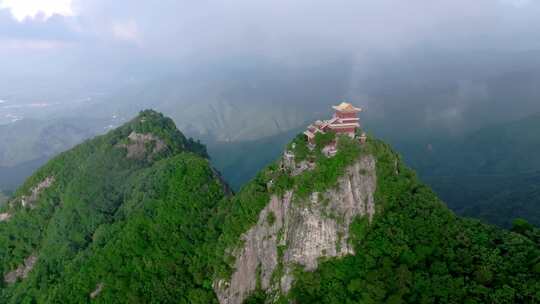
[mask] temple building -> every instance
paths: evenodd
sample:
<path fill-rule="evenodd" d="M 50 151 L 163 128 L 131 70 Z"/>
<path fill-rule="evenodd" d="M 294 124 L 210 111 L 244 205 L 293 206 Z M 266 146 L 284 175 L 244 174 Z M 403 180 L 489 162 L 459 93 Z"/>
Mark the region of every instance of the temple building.
<path fill-rule="evenodd" d="M 360 126 L 359 121 L 358 114 L 363 109 L 355 107 L 349 103 L 343 102 L 336 106 L 332 106 L 335 111 L 333 117 L 329 120 L 321 121 L 319 120 L 308 126 L 306 131 L 304 132 L 310 144 L 314 144 L 315 137 L 317 133 L 335 132 L 337 135 L 344 134 L 354 138 L 356 131 Z"/>

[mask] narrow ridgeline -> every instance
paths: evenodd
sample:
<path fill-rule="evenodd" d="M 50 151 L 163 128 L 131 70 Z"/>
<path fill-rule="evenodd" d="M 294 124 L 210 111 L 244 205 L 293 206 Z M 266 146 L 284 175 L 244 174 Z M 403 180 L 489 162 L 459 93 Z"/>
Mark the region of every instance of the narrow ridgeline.
<path fill-rule="evenodd" d="M 262 171 L 234 196 L 210 164 L 204 146 L 182 134 L 171 120 L 154 111 L 144 111 L 126 125 L 82 144 L 56 157 L 35 173 L 0 209 L 0 303 L 300 303 L 540 303 L 540 231 L 525 222 L 517 220 L 512 232 L 473 220 L 456 217 L 416 176 L 386 144 L 373 138 L 353 139 L 347 136 L 318 135 L 310 142 L 301 134 L 286 147 L 282 157 Z"/>
<path fill-rule="evenodd" d="M 331 155 L 325 152 L 326 143 L 335 140 L 324 135 L 317 135 L 315 146 L 309 144 L 303 136 L 297 137 L 287 148 L 281 160 L 266 169 L 240 191 L 223 212 L 224 229 L 218 245 L 223 253 L 222 262 L 215 272 L 214 287 L 220 304 L 251 303 L 538 303 L 540 299 L 540 230 L 520 221 L 512 233 L 474 220 L 457 217 L 426 187 L 387 144 L 372 138 L 363 143 L 345 136 L 337 138 L 337 154 Z"/>
<path fill-rule="evenodd" d="M 134 119 L 118 129 L 88 141 L 56 157 L 30 177 L 7 204 L 0 209 L 0 303 L 81 303 L 90 302 L 115 303 L 178 302 L 189 290 L 195 294 L 203 286 L 198 278 L 207 270 L 195 262 L 195 252 L 204 245 L 206 234 L 205 224 L 211 216 L 211 209 L 228 194 L 227 188 L 209 164 L 204 146 L 186 137 L 177 130 L 172 120 L 152 111 L 143 111 Z M 205 296 L 195 296 L 203 301 Z M 213 299 L 212 292 L 205 292 Z"/>

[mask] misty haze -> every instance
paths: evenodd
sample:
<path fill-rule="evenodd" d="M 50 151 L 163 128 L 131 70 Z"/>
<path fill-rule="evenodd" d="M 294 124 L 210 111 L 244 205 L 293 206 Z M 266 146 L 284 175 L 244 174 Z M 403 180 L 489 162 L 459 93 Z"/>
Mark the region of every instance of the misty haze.
<path fill-rule="evenodd" d="M 0 303 L 484 303 L 540 303 L 540 17 L 540 0 L 419 1 L 311 0 L 286 1 L 0 0 L 0 279 Z"/>

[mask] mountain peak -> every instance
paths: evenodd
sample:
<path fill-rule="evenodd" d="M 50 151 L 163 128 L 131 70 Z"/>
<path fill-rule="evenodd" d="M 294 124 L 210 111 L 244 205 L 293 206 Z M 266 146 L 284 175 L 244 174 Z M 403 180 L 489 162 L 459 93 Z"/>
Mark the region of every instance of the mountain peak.
<path fill-rule="evenodd" d="M 214 289 L 221 304 L 258 303 L 413 303 L 424 302 L 437 303 L 460 302 L 483 303 L 533 302 L 539 297 L 533 291 L 540 275 L 540 249 L 532 239 L 483 224 L 478 221 L 459 218 L 446 207 L 429 188 L 420 182 L 413 171 L 403 164 L 399 155 L 383 142 L 370 137 L 365 143 L 344 136 L 338 139 L 337 152 L 334 156 L 322 154 L 325 138 L 319 135 L 313 150 L 308 150 L 305 136 L 300 135 L 288 147 L 281 160 L 265 169 L 234 198 L 230 212 L 222 222 L 224 242 L 218 246 L 223 254 L 221 262 L 217 267 Z M 505 294 L 510 280 L 505 278 L 517 270 L 523 276 L 519 283 L 511 283 L 512 294 Z M 478 293 L 480 289 L 490 292 Z"/>
<path fill-rule="evenodd" d="M 172 120 L 148 109 L 121 127 L 86 142 L 56 157 L 35 173 L 15 195 L 9 204 L 0 207 L 0 299 L 0 303 L 85 303 L 89 301 L 109 302 L 210 303 L 235 304 L 252 303 L 535 303 L 539 301 L 537 290 L 540 274 L 540 252 L 536 230 L 523 223 L 517 223 L 515 233 L 456 216 L 402 163 L 400 158 L 387 144 L 370 137 L 364 139 L 318 132 L 311 142 L 306 135 L 300 135 L 288 147 L 283 157 L 263 170 L 235 195 L 231 196 L 208 160 L 201 157 L 200 145 L 177 130 Z"/>
<path fill-rule="evenodd" d="M 136 159 L 144 159 L 147 155 L 151 157 L 160 153 L 168 155 L 173 155 L 182 152 L 191 152 L 199 155 L 205 158 L 208 158 L 206 147 L 198 141 L 186 137 L 182 132 L 178 130 L 173 120 L 156 111 L 148 109 L 140 112 L 135 118 L 119 128 L 113 131 L 117 134 L 119 142 L 118 145 L 124 147 L 128 150 L 128 157 Z"/>
<path fill-rule="evenodd" d="M 184 276 L 177 273 L 164 274 L 171 269 L 183 270 L 189 282 L 195 281 L 189 271 L 190 263 L 178 256 L 190 256 L 195 247 L 204 245 L 205 226 L 216 204 L 227 195 L 227 189 L 205 157 L 204 146 L 191 139 L 187 139 L 175 126 L 172 120 L 155 111 L 147 110 L 122 126 L 103 135 L 87 141 L 57 156 L 31 176 L 8 203 L 0 206 L 0 303 L 44 302 L 81 303 L 93 298 L 114 303 L 126 301 L 126 285 L 133 293 L 132 299 L 153 299 L 159 302 L 169 302 L 182 297 L 182 290 L 174 291 L 163 282 L 171 280 L 183 280 Z M 146 287 L 149 281 L 153 281 L 155 296 L 144 295 Z M 123 280 L 124 273 L 134 279 L 131 284 Z M 135 275 L 135 269 L 141 269 L 140 276 Z M 114 263 L 119 258 L 126 262 Z M 70 284 L 85 281 L 75 286 Z"/>

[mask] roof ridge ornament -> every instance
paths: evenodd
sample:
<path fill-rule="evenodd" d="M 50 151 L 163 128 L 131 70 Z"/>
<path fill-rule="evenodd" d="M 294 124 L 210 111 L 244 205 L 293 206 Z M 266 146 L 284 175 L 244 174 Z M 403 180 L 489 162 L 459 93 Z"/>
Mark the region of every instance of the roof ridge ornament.
<path fill-rule="evenodd" d="M 358 108 L 347 102 L 344 101 L 339 104 L 340 105 L 334 106 L 331 107 L 337 111 L 344 112 L 361 112 L 362 110 L 362 108 Z"/>

